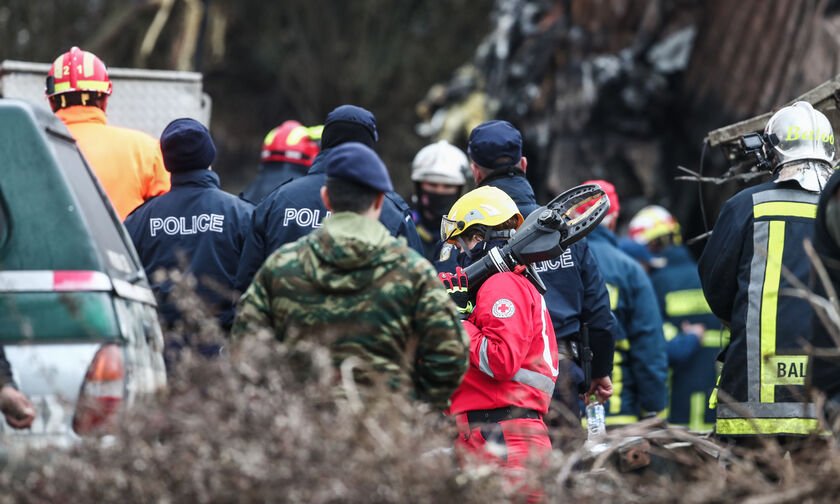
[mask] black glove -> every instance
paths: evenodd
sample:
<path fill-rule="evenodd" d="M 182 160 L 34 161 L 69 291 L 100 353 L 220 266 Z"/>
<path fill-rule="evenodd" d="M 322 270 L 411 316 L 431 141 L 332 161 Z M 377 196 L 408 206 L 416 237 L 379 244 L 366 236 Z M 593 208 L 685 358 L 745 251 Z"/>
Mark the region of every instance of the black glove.
<path fill-rule="evenodd" d="M 449 272 L 439 273 L 439 277 L 446 288 L 448 293 L 455 304 L 460 314 L 462 319 L 467 318 L 474 308 L 474 306 L 469 294 L 467 276 L 459 265 L 454 274 Z"/>

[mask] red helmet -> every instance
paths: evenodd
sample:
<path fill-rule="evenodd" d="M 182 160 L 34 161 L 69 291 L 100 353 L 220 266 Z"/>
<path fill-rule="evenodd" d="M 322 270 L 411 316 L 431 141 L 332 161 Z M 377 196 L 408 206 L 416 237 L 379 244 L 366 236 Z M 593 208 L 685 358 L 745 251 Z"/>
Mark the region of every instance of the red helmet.
<path fill-rule="evenodd" d="M 288 162 L 310 167 L 314 158 L 319 152 L 320 148 L 311 135 L 311 128 L 307 128 L 297 121 L 289 120 L 270 131 L 264 139 L 261 154 L 261 161 Z"/>
<path fill-rule="evenodd" d="M 51 97 L 65 93 L 85 91 L 94 92 L 110 95 L 112 91 L 112 85 L 105 65 L 95 54 L 80 49 L 74 46 L 67 52 L 56 58 L 49 70 L 46 82 L 46 96 Z"/>

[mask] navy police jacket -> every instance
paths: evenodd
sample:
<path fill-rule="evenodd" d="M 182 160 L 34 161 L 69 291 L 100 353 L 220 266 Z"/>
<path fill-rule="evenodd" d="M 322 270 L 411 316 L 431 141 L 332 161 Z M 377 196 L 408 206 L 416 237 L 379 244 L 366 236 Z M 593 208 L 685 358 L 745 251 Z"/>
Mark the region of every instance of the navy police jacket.
<path fill-rule="evenodd" d="M 154 272 L 160 269 L 181 269 L 182 260 L 186 261 L 186 272 L 194 275 L 198 280 L 197 292 L 215 311 L 223 327 L 229 328 L 232 323 L 237 296 L 233 293 L 235 276 L 246 235 L 249 230 L 253 205 L 221 190 L 218 175 L 210 170 L 195 170 L 171 174 L 171 191 L 147 201 L 128 216 L 124 224 L 132 239 L 159 301 L 161 313 L 166 323 L 171 324 L 180 317 L 178 311 L 168 298 L 171 288 L 170 282 L 154 282 Z"/>
<path fill-rule="evenodd" d="M 610 311 L 609 298 L 604 281 L 585 239 L 574 244 L 560 256 L 552 260 L 536 264 L 535 267 L 548 289 L 544 296 L 558 341 L 567 341 L 580 333 L 582 323 L 588 325 L 590 337 L 590 344 L 594 354 L 592 365 L 592 377 L 601 377 L 609 375 L 612 368 L 615 321 Z M 480 186 L 487 185 L 499 188 L 511 197 L 517 205 L 521 214 L 525 216 L 539 208 L 532 188 L 522 172 L 494 174 L 482 181 Z M 582 382 L 582 374 L 576 377 Z"/>
<path fill-rule="evenodd" d="M 260 202 L 277 187 L 291 180 L 302 176 L 306 174 L 308 169 L 306 166 L 287 162 L 267 162 L 261 163 L 258 174 L 255 178 L 241 194 L 242 198 L 255 204 Z"/>
<path fill-rule="evenodd" d="M 589 244 L 609 290 L 611 308 L 618 321 L 618 326 L 613 376 L 614 394 L 606 406 L 608 425 L 635 422 L 642 414 L 659 412 L 665 409 L 667 402 L 666 382 L 668 369 L 667 357 L 662 329 L 662 320 L 651 283 L 642 267 L 632 258 L 619 249 L 615 235 L 604 226 L 600 226 L 588 236 Z"/>
<path fill-rule="evenodd" d="M 664 330 L 671 374 L 671 390 L 668 422 L 689 426 L 694 431 L 706 431 L 712 428 L 715 418 L 714 410 L 708 408 L 708 401 L 716 383 L 716 357 L 728 339 L 728 333 L 713 314 L 703 294 L 696 263 L 686 247 L 679 245 L 667 247 L 661 254 L 667 261 L 664 267 L 652 270 L 650 276 L 664 322 Z M 702 324 L 707 328 L 702 342 L 694 335 L 683 333 L 680 328 L 683 322 Z"/>
<path fill-rule="evenodd" d="M 291 180 L 277 188 L 262 201 L 256 208 L 253 215 L 251 232 L 246 241 L 236 277 L 236 288 L 242 292 L 249 286 L 256 272 L 268 256 L 283 245 L 297 240 L 319 227 L 329 213 L 321 200 L 320 191 L 326 180 L 325 166 L 332 149 L 325 149 L 316 157 L 307 175 Z M 393 191 L 385 194 L 380 220 L 392 235 L 405 238 L 409 246 L 422 254 L 423 246 L 418 235 L 410 213 L 410 209 L 403 199 Z"/>

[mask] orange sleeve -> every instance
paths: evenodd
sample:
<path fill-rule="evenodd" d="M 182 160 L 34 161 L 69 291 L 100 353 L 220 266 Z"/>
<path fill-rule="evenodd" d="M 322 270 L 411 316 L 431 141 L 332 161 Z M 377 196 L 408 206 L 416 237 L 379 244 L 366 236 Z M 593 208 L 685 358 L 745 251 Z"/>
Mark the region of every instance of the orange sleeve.
<path fill-rule="evenodd" d="M 149 174 L 144 193 L 144 200 L 163 194 L 169 191 L 171 185 L 169 172 L 165 169 L 159 144 L 160 143 L 154 142 L 154 153 L 152 157 L 153 161 L 151 165 L 151 171 Z"/>

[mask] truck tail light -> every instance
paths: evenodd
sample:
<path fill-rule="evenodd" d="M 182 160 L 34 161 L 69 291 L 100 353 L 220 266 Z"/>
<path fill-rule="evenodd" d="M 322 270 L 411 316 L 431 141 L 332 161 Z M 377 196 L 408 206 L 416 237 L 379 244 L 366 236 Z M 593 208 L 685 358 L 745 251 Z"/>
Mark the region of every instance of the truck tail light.
<path fill-rule="evenodd" d="M 78 435 L 83 435 L 112 430 L 115 426 L 117 415 L 125 394 L 125 371 L 121 348 L 114 344 L 109 343 L 103 345 L 96 353 L 88 369 L 80 391 L 73 420 L 73 429 Z"/>

